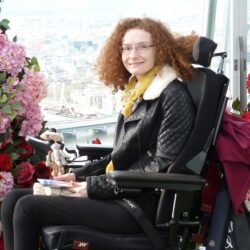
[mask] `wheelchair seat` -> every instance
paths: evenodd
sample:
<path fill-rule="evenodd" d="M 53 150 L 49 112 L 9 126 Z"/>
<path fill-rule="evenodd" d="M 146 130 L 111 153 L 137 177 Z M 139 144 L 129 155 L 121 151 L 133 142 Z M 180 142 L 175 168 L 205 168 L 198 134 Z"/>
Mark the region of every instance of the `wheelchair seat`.
<path fill-rule="evenodd" d="M 204 37 L 199 37 L 195 43 L 193 49 L 194 64 L 200 65 L 194 78 L 187 83 L 187 87 L 192 97 L 197 109 L 196 120 L 192 132 L 181 153 L 169 169 L 167 173 L 132 173 L 128 171 L 115 171 L 108 176 L 120 189 L 136 189 L 151 188 L 161 190 L 161 196 L 154 226 L 165 243 L 165 249 L 192 249 L 190 246 L 190 237 L 192 240 L 192 234 L 201 228 L 202 222 L 199 211 L 193 215 L 193 210 L 194 204 L 197 200 L 197 195 L 205 184 L 205 180 L 202 175 L 205 162 L 210 148 L 215 143 L 215 139 L 226 104 L 227 98 L 225 97 L 229 80 L 222 73 L 216 73 L 208 68 L 217 45 L 211 40 Z M 67 226 L 48 225 L 42 229 L 42 236 L 46 249 L 72 249 L 72 241 L 77 240 L 89 250 L 102 250 L 106 249 L 113 250 L 123 249 L 130 250 L 144 250 L 155 249 L 151 241 L 144 233 L 127 235 L 112 234 L 105 232 L 101 232 L 88 228 L 71 225 Z"/>

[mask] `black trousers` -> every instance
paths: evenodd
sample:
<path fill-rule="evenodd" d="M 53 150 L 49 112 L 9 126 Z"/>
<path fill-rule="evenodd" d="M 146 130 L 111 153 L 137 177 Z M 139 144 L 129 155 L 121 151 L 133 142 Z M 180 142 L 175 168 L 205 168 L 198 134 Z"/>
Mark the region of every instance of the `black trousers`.
<path fill-rule="evenodd" d="M 42 227 L 48 225 L 82 225 L 90 228 L 107 232 L 123 234 L 132 233 L 137 233 L 142 231 L 141 229 L 130 213 L 113 201 L 93 200 L 86 198 L 81 198 L 57 196 L 41 196 L 32 194 L 32 189 L 14 189 L 6 195 L 3 201 L 1 210 L 2 214 L 1 218 L 4 238 L 5 250 L 37 250 L 38 248 L 39 232 Z M 154 204 L 152 204 L 153 199 L 145 199 L 148 201 L 138 199 L 139 203 L 143 203 L 148 208 L 146 213 L 151 214 L 155 214 Z"/>

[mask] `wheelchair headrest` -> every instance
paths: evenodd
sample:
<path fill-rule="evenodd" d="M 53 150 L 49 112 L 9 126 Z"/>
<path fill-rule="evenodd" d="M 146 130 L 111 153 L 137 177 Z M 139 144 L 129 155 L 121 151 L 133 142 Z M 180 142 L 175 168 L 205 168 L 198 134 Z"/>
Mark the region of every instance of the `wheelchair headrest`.
<path fill-rule="evenodd" d="M 193 46 L 193 63 L 201 65 L 205 67 L 209 67 L 213 56 L 213 54 L 217 46 L 217 45 L 215 42 L 208 38 L 204 37 L 199 37 L 195 42 Z"/>

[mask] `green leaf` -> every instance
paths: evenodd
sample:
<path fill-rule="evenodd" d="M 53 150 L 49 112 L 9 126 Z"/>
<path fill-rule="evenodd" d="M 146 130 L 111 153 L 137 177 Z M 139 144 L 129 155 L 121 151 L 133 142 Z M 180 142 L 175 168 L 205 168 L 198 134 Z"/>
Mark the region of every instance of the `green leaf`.
<path fill-rule="evenodd" d="M 13 119 L 16 118 L 17 114 L 17 112 L 13 111 L 7 115 L 9 116 L 11 120 L 15 120 Z"/>
<path fill-rule="evenodd" d="M 2 94 L 0 97 L 0 103 L 5 103 L 8 99 L 6 94 Z"/>
<path fill-rule="evenodd" d="M 11 105 L 7 104 L 2 107 L 2 112 L 6 113 L 7 114 L 11 114 L 12 112 Z"/>
<path fill-rule="evenodd" d="M 14 41 L 12 42 L 17 42 L 17 36 L 14 36 L 12 40 Z"/>
<path fill-rule="evenodd" d="M 35 153 L 30 156 L 30 161 L 32 165 L 34 165 L 43 160 L 41 158 L 38 154 Z"/>
<path fill-rule="evenodd" d="M 0 22 L 3 22 L 7 24 L 11 23 L 10 22 L 8 19 L 4 19 Z"/>
<path fill-rule="evenodd" d="M 23 86 L 19 85 L 17 85 L 16 88 L 18 91 L 21 91 L 25 88 Z"/>
<path fill-rule="evenodd" d="M 15 103 L 13 104 L 12 105 L 12 110 L 21 110 L 23 108 L 21 104 L 19 103 Z"/>
<path fill-rule="evenodd" d="M 38 61 L 36 57 L 32 57 L 31 60 L 31 64 L 34 65 L 38 65 Z"/>
<path fill-rule="evenodd" d="M 34 70 L 35 72 L 39 72 L 40 70 L 40 68 L 37 58 L 35 57 L 30 58 L 26 57 L 26 60 L 28 64 L 28 68 Z"/>
<path fill-rule="evenodd" d="M 0 84 L 2 84 L 6 82 L 6 72 L 1 72 L 0 75 Z"/>
<path fill-rule="evenodd" d="M 11 90 L 10 91 L 10 86 L 7 86 L 5 87 L 3 92 L 7 94 L 9 94 Z"/>
<path fill-rule="evenodd" d="M 16 79 L 15 77 L 9 77 L 8 79 L 9 81 L 7 82 L 11 85 L 13 85 L 15 83 Z"/>
<path fill-rule="evenodd" d="M 3 19 L 0 23 L 0 27 L 3 32 L 4 32 L 10 28 L 9 25 L 9 20 L 5 19 Z"/>
<path fill-rule="evenodd" d="M 19 156 L 17 153 L 13 152 L 12 152 L 9 154 L 12 160 L 16 160 L 20 157 Z"/>
<path fill-rule="evenodd" d="M 40 72 L 40 66 L 39 65 L 35 65 L 34 68 L 33 68 L 35 72 Z"/>
<path fill-rule="evenodd" d="M 241 111 L 241 103 L 239 99 L 237 98 L 233 101 L 232 106 L 232 108 L 237 111 Z"/>
<path fill-rule="evenodd" d="M 17 95 L 15 93 L 11 93 L 9 94 L 8 95 L 9 99 L 11 99 Z"/>
<path fill-rule="evenodd" d="M 17 151 L 21 154 L 24 154 L 28 151 L 25 149 L 18 149 Z"/>

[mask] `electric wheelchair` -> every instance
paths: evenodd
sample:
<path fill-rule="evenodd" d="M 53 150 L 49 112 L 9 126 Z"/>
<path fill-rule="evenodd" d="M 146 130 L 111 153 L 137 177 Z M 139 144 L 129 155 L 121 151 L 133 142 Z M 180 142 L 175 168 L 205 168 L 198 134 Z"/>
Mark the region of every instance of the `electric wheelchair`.
<path fill-rule="evenodd" d="M 221 235 L 214 235 L 208 233 L 212 226 L 211 217 L 202 204 L 201 199 L 202 190 L 207 186 L 206 177 L 208 156 L 214 146 L 227 101 L 226 93 L 229 81 L 227 77 L 223 75 L 222 70 L 215 72 L 208 68 L 217 46 L 212 40 L 201 36 L 194 44 L 193 53 L 193 62 L 197 67 L 197 73 L 192 80 L 186 84 L 197 109 L 196 120 L 192 132 L 181 153 L 170 167 L 167 173 L 153 173 L 121 171 L 115 171 L 108 175 L 110 180 L 117 188 L 117 192 L 129 191 L 134 192 L 146 188 L 159 190 L 161 194 L 154 226 L 150 225 L 143 215 L 139 214 L 139 219 L 135 218 L 143 229 L 141 234 L 121 235 L 97 231 L 85 227 L 48 225 L 42 229 L 41 234 L 45 249 L 72 249 L 72 241 L 79 241 L 79 246 L 74 249 L 105 250 L 125 249 L 130 250 L 197 249 L 202 246 L 209 250 L 214 249 L 222 249 L 225 239 L 225 230 L 227 226 L 227 218 L 222 222 L 223 228 Z M 99 145 L 87 145 L 85 146 L 76 146 L 80 155 L 89 155 L 88 161 L 103 156 L 113 149 Z M 46 155 L 50 147 L 50 143 L 41 141 L 35 138 L 27 137 L 27 141 L 42 155 Z M 125 203 L 132 216 L 137 213 L 129 199 Z M 225 53 L 220 54 L 224 60 Z M 211 241 L 216 243 L 211 245 Z"/>

